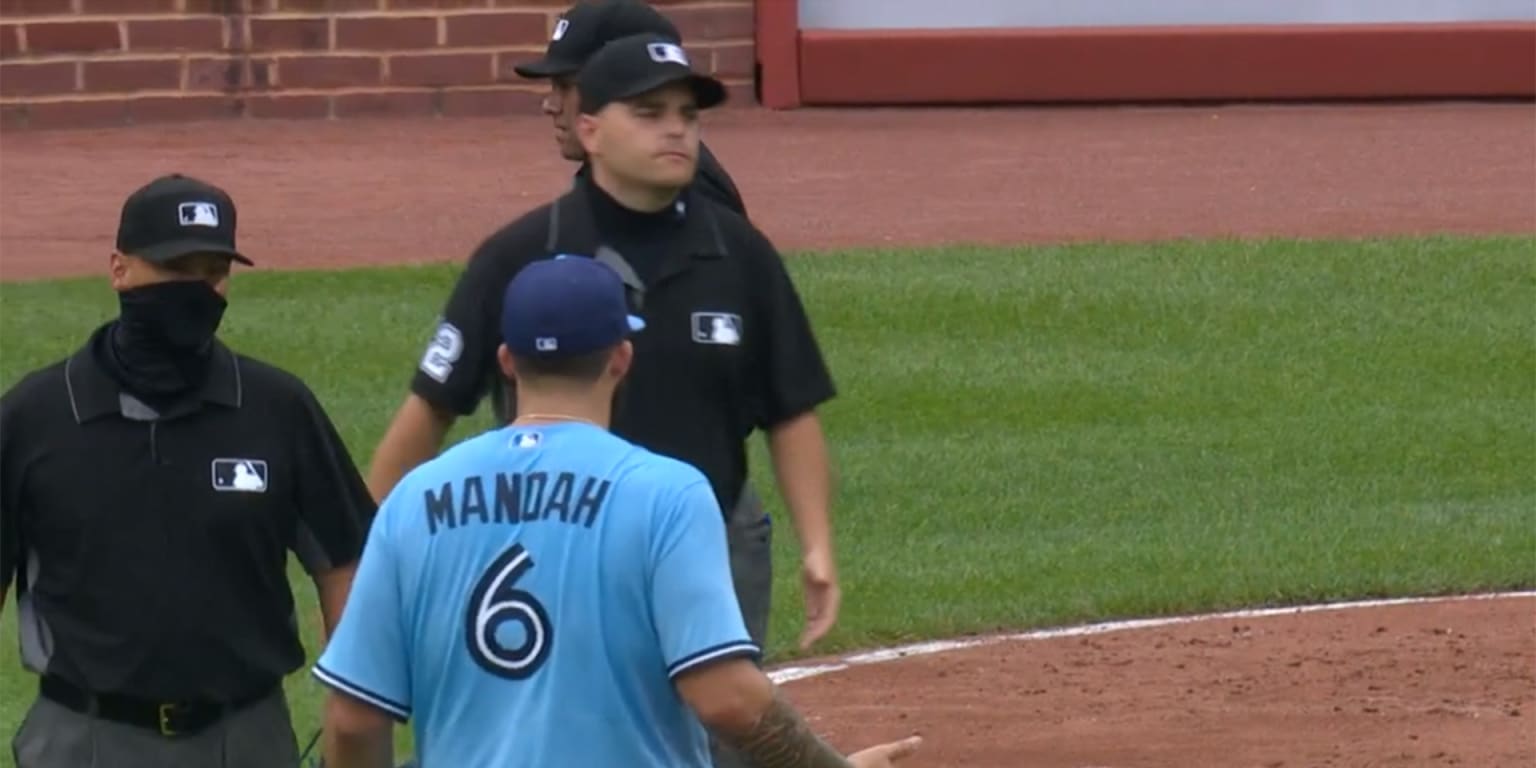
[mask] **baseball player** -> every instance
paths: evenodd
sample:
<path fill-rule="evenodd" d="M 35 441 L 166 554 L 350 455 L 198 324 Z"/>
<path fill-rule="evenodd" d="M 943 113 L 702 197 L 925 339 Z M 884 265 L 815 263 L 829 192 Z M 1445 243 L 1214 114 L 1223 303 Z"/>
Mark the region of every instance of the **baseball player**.
<path fill-rule="evenodd" d="M 324 714 L 328 768 L 382 768 L 393 765 L 391 719 L 412 722 L 422 766 L 560 768 L 578 766 L 682 768 L 710 765 L 707 726 L 761 768 L 887 766 L 917 749 L 917 738 L 885 744 L 845 758 L 817 738 L 753 662 L 760 650 L 749 638 L 730 583 L 722 512 L 703 473 L 687 464 L 644 450 L 607 430 L 616 390 L 635 354 L 628 337 L 646 326 L 628 311 L 623 281 L 611 268 L 590 258 L 570 257 L 535 261 L 504 289 L 497 356 L 501 372 L 520 386 L 516 415 L 509 425 L 464 442 L 410 472 L 386 498 L 370 533 L 343 620 L 313 671 L 331 690 Z"/>

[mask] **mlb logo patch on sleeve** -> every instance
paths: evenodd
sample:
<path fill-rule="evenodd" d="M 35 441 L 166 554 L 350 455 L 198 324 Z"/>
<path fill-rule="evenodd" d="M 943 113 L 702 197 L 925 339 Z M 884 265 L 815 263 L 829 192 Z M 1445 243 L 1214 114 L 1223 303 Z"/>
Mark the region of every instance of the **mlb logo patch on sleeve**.
<path fill-rule="evenodd" d="M 262 493 L 266 490 L 268 482 L 268 465 L 264 460 L 254 459 L 226 458 L 228 459 L 214 459 L 212 463 L 212 486 L 217 491 Z"/>

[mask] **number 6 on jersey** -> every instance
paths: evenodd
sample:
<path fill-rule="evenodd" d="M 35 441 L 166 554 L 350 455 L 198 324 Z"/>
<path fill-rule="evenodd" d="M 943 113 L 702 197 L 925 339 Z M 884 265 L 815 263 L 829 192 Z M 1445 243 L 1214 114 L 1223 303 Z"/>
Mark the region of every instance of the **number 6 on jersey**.
<path fill-rule="evenodd" d="M 535 673 L 547 659 L 553 632 L 546 610 L 531 593 L 514 587 L 519 578 L 534 566 L 531 556 L 521 544 L 515 544 L 499 556 L 478 580 L 466 613 L 466 644 L 471 655 L 483 669 L 502 678 L 514 680 L 525 679 Z M 523 643 L 515 647 L 507 647 L 498 638 L 499 631 L 509 620 L 520 623 L 524 631 Z"/>

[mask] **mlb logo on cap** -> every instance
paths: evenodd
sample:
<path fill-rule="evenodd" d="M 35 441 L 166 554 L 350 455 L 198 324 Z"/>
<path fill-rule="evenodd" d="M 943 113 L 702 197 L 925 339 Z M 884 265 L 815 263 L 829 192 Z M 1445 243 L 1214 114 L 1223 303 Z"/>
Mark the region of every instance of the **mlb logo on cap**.
<path fill-rule="evenodd" d="M 664 43 L 652 43 L 647 46 L 647 50 L 652 60 L 658 63 L 676 63 L 686 67 L 691 66 L 690 61 L 684 49 L 676 44 Z"/>
<path fill-rule="evenodd" d="M 577 79 L 581 112 L 594 115 L 610 103 L 627 101 L 671 85 L 683 84 L 692 90 L 698 109 L 707 109 L 725 102 L 728 96 L 724 83 L 709 75 L 692 70 L 690 55 L 677 39 L 655 34 L 642 34 L 619 38 L 607 43 L 591 57 L 581 69 Z"/>
<path fill-rule="evenodd" d="M 209 202 L 186 202 L 178 205 L 178 213 L 179 221 L 182 226 L 203 226 L 217 228 L 219 224 L 219 215 L 217 206 Z"/>
<path fill-rule="evenodd" d="M 133 192 L 124 202 L 121 210 L 116 245 L 118 251 L 158 264 L 164 264 L 194 253 L 225 255 L 248 266 L 253 262 L 236 249 L 237 209 L 230 195 L 218 187 L 197 179 L 174 173 L 156 178 Z"/>

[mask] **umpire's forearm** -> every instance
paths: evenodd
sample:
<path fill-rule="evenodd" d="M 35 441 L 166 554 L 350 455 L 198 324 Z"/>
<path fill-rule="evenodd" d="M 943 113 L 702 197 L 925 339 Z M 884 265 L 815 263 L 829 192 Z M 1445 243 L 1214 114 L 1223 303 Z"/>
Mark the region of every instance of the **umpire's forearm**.
<path fill-rule="evenodd" d="M 396 414 L 376 449 L 370 467 L 367 483 L 370 492 L 376 502 L 380 504 L 407 473 L 436 455 L 454 421 L 454 415 L 450 412 L 434 407 L 417 395 L 408 396 Z"/>
<path fill-rule="evenodd" d="M 356 570 L 356 562 L 330 569 L 313 577 L 316 588 L 322 620 L 322 642 L 328 642 L 340 621 Z"/>
<path fill-rule="evenodd" d="M 813 410 L 773 427 L 768 434 L 770 452 L 779 488 L 792 519 L 803 553 L 829 552 L 832 545 L 830 510 L 832 486 L 830 456 L 819 418 Z"/>
<path fill-rule="evenodd" d="M 325 736 L 324 768 L 395 768 L 392 740 L 390 734 L 342 734 L 328 729 Z"/>

